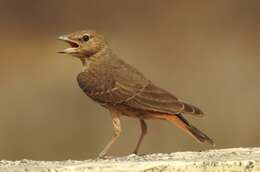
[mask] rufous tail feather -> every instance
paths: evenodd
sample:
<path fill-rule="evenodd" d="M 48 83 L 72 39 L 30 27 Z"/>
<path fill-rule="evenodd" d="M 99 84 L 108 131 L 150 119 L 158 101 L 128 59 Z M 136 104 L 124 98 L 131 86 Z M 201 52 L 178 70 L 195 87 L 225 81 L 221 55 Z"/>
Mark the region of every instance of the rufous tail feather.
<path fill-rule="evenodd" d="M 165 115 L 164 118 L 169 121 L 173 123 L 183 130 L 184 131 L 190 135 L 196 140 L 201 143 L 208 143 L 214 146 L 215 145 L 212 139 L 211 140 L 208 136 L 198 129 L 190 124 L 182 115 Z"/>

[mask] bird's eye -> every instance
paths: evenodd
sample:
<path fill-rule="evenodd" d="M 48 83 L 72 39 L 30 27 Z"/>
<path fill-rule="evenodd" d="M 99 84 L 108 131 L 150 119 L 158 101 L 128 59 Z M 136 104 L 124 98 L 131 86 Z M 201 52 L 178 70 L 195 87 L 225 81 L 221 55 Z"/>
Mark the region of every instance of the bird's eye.
<path fill-rule="evenodd" d="M 84 42 L 85 41 L 86 42 L 90 39 L 88 35 L 84 35 L 82 38 Z"/>

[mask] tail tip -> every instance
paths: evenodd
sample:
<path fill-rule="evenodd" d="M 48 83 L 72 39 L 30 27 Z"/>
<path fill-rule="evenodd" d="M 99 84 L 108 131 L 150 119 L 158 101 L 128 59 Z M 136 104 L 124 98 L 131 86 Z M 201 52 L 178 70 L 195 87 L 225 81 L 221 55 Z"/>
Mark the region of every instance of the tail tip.
<path fill-rule="evenodd" d="M 216 146 L 216 145 L 212 139 L 208 138 L 206 138 L 204 142 L 208 143 L 209 144 L 214 147 Z"/>

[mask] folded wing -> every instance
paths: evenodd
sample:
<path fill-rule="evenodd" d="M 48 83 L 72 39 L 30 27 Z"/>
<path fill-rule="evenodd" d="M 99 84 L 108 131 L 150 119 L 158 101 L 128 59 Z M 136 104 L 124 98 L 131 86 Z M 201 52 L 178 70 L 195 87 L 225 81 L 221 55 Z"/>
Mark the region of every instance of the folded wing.
<path fill-rule="evenodd" d="M 123 104 L 133 108 L 142 110 L 147 111 L 151 111 L 159 113 L 168 114 L 189 114 L 194 115 L 199 117 L 203 116 L 203 112 L 198 108 L 192 105 L 183 102 L 170 93 L 154 85 L 148 80 L 140 80 L 143 82 L 138 81 L 136 78 L 132 79 L 132 82 L 129 82 L 129 78 L 127 79 L 118 77 L 116 81 L 112 79 L 105 82 L 99 79 L 97 80 L 95 76 L 84 72 L 79 74 L 78 79 L 79 85 L 84 92 L 91 98 L 99 103 L 115 105 L 119 104 Z"/>
<path fill-rule="evenodd" d="M 150 84 L 145 87 L 141 92 L 131 99 L 125 102 L 125 104 L 134 108 L 152 111 L 160 113 L 175 114 L 188 114 L 198 116 L 198 117 L 203 116 L 203 112 L 198 108 L 192 105 L 183 102 L 178 99 L 173 95 L 166 91 L 150 83 Z"/>

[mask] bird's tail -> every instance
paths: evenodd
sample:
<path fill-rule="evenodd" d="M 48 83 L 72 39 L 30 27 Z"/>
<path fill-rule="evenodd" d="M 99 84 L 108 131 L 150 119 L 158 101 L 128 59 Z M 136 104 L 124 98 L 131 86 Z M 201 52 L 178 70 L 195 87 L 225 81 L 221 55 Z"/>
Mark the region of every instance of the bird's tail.
<path fill-rule="evenodd" d="M 176 125 L 190 135 L 196 140 L 201 143 L 208 143 L 214 146 L 215 145 L 212 139 L 211 140 L 208 136 L 198 129 L 190 124 L 182 115 L 165 115 L 164 119 L 174 123 Z"/>

